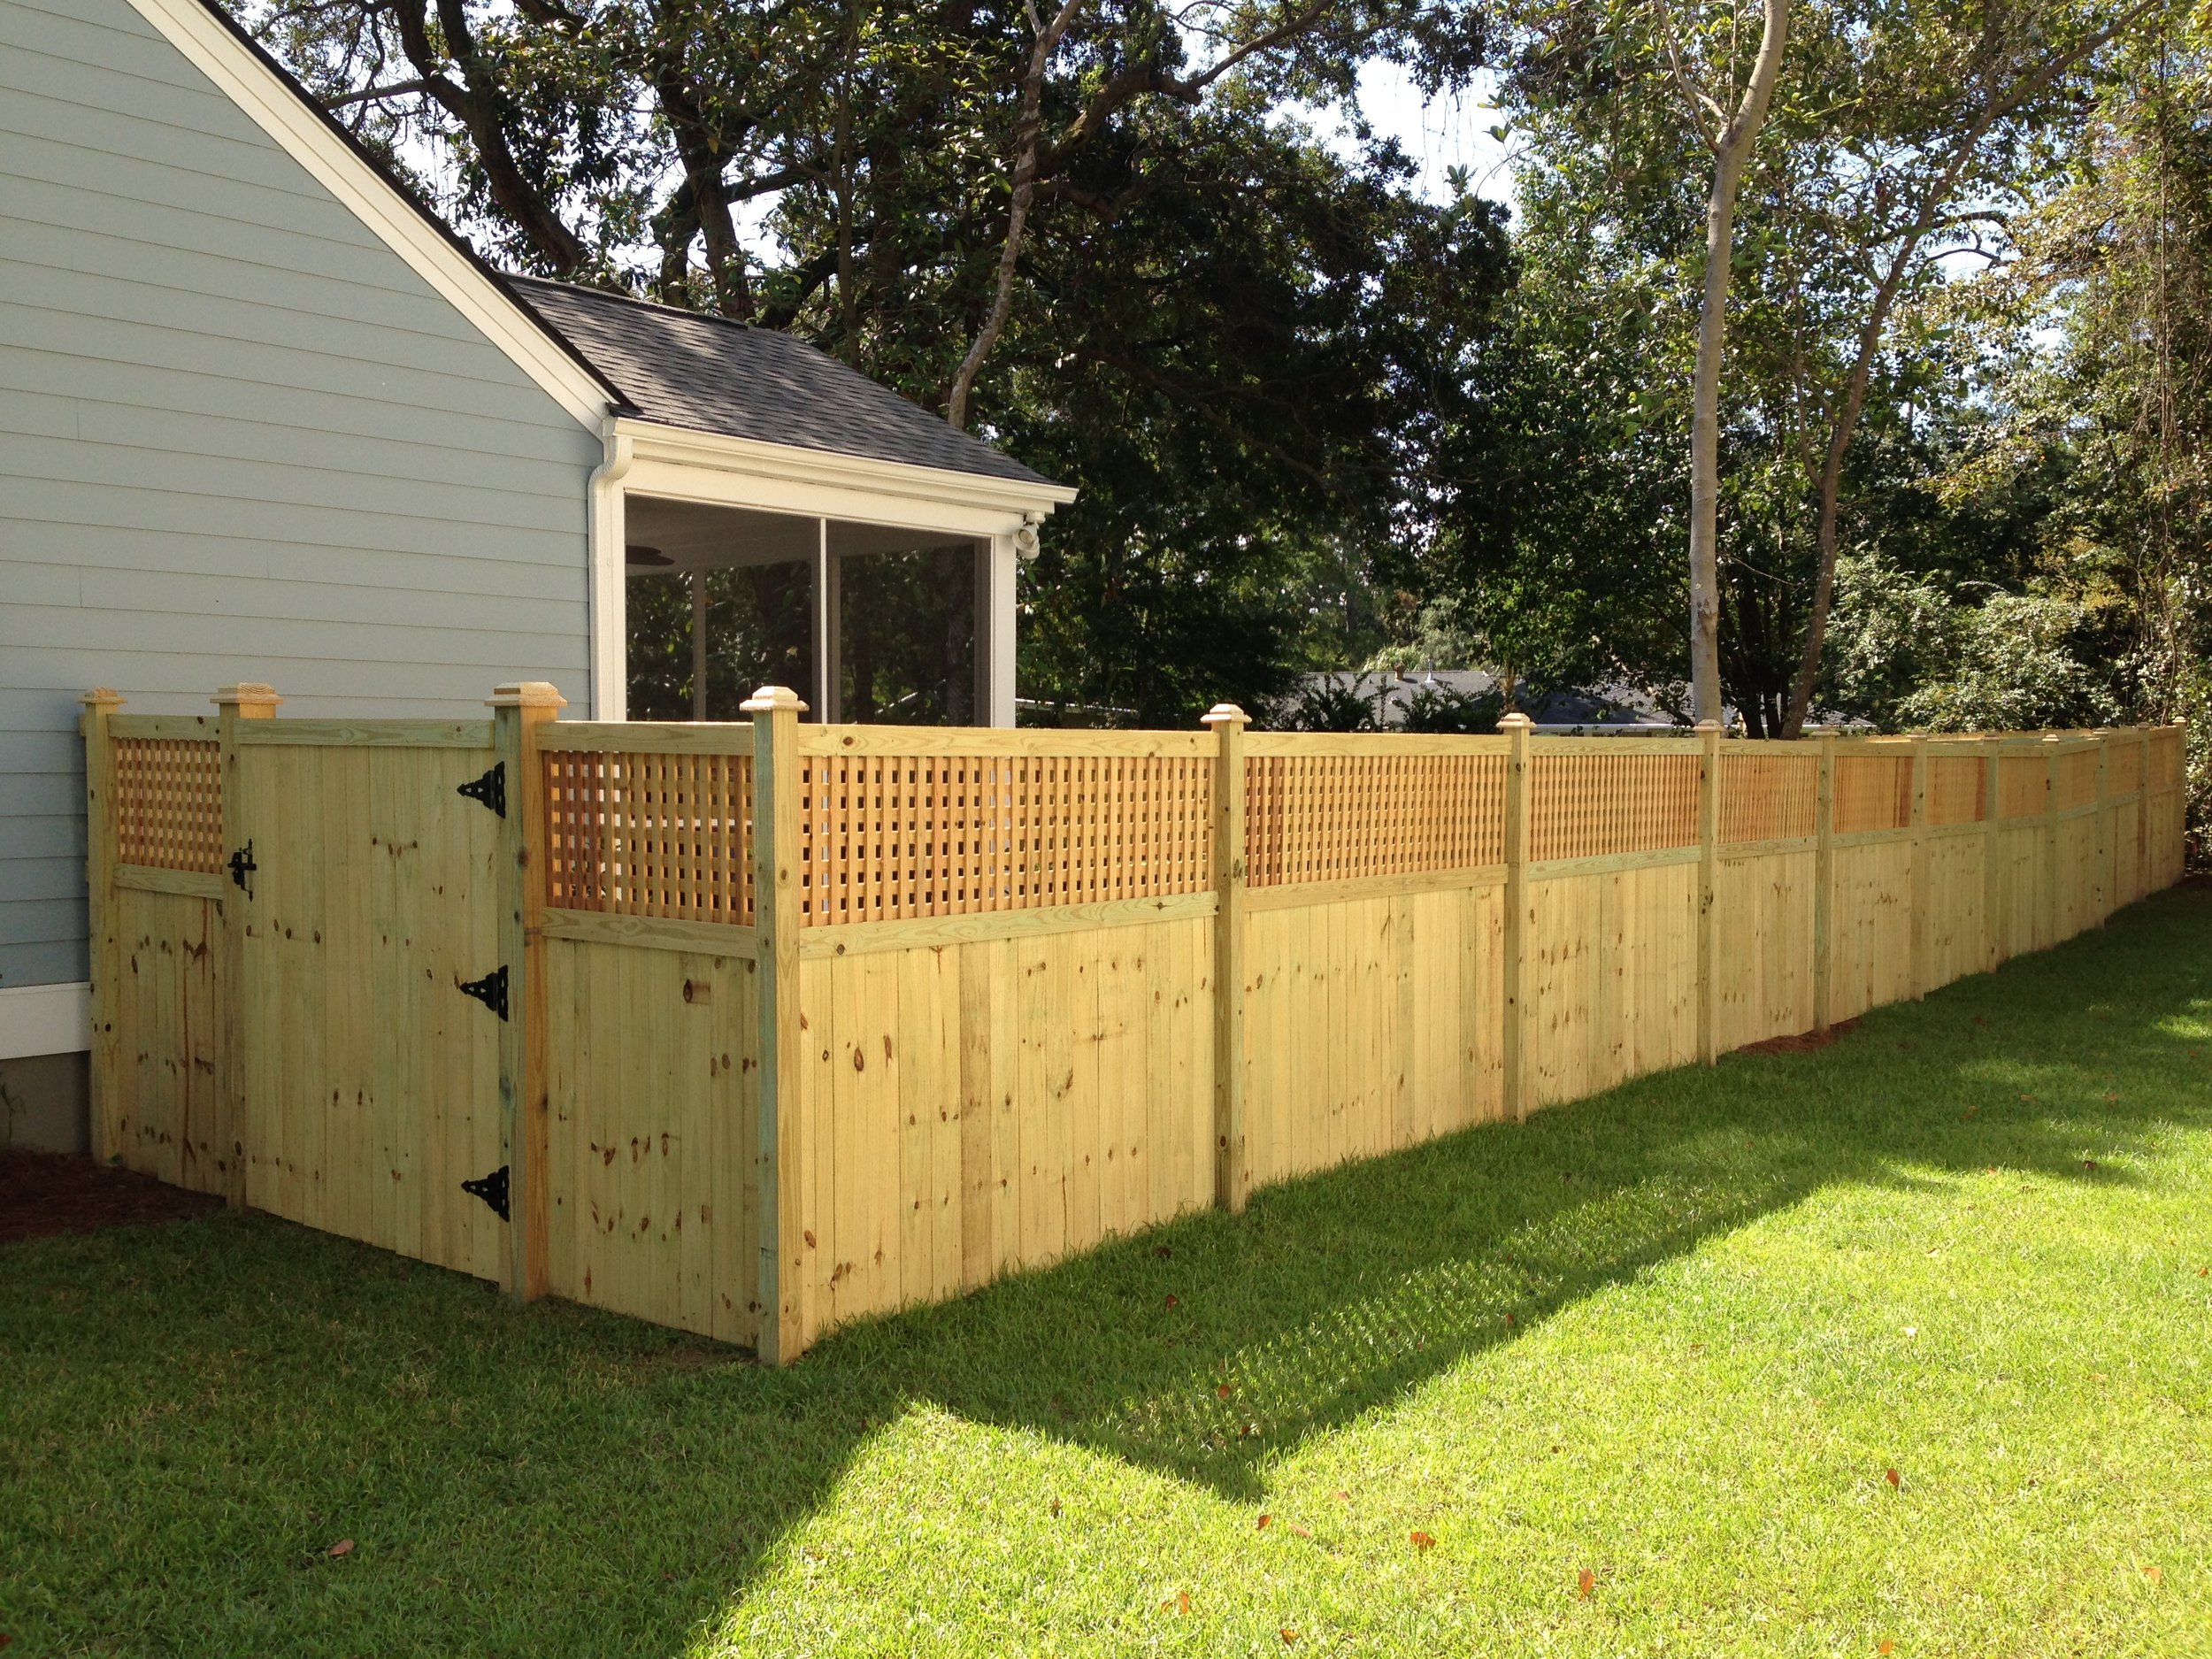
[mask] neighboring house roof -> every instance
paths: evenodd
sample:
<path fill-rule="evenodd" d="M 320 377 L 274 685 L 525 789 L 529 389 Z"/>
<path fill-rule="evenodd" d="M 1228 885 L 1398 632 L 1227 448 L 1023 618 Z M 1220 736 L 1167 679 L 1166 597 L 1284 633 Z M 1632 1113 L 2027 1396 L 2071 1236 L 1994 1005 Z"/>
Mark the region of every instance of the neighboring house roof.
<path fill-rule="evenodd" d="M 339 122 L 216 0 L 130 0 L 131 4 L 260 127 L 581 423 L 593 430 L 610 414 L 711 434 L 981 476 L 1058 491 L 1059 487 L 833 359 L 788 336 L 553 282 L 517 277 L 494 268 Z"/>
<path fill-rule="evenodd" d="M 1042 485 L 1049 481 L 988 445 L 805 342 L 783 333 L 560 282 L 511 275 L 506 281 L 624 396 L 640 419 L 708 433 Z"/>

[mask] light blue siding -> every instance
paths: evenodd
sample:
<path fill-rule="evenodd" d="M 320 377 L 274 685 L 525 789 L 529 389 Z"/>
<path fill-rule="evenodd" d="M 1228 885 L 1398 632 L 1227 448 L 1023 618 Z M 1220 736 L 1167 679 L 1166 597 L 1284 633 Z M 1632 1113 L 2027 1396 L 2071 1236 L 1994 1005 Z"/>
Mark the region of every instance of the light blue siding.
<path fill-rule="evenodd" d="M 207 712 L 214 687 L 242 679 L 274 683 L 291 714 L 475 715 L 497 681 L 548 678 L 581 707 L 589 700 L 586 483 L 600 444 L 120 0 L 0 0 L 0 987 L 84 979 L 83 833 L 76 697 L 93 684 L 116 687 L 134 713 Z"/>

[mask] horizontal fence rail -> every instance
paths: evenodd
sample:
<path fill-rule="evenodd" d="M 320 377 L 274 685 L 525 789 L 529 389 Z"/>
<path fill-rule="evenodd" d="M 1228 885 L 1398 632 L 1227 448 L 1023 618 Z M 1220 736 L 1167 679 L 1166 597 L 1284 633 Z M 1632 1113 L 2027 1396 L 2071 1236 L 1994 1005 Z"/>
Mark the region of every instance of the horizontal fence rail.
<path fill-rule="evenodd" d="M 959 1292 L 1200 1206 L 1240 1208 L 1254 1187 L 1586 1095 L 1629 1077 L 1829 1025 L 2063 940 L 2181 874 L 2183 734 L 2178 727 L 1959 737 L 1546 739 L 1513 716 L 1495 736 L 1256 733 L 1225 704 L 1196 733 L 990 731 L 801 725 L 796 697 L 764 687 L 738 725 L 564 722 L 551 687 L 503 687 L 488 721 L 278 719 L 268 687 L 226 687 L 218 718 L 125 716 L 111 692 L 85 700 L 98 1149 L 134 1167 L 461 1270 L 737 1341 L 786 1361 L 842 1323 Z"/>

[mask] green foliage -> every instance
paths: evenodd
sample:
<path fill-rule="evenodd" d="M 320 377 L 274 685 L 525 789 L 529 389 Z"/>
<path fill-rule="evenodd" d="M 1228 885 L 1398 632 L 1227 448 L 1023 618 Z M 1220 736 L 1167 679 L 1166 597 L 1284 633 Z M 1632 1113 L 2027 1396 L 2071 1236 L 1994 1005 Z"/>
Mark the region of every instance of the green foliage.
<path fill-rule="evenodd" d="M 1309 682 L 1286 699 L 1267 724 L 1275 729 L 1321 733 L 1371 733 L 1381 729 L 1378 715 L 1378 696 L 1363 673 L 1342 678 L 1328 677 Z"/>
<path fill-rule="evenodd" d="M 2080 603 L 2057 595 L 1990 592 L 1972 601 L 1905 572 L 1877 554 L 1839 561 L 1837 617 L 1824 685 L 1824 707 L 1836 713 L 1869 718 L 1884 729 L 1960 732 L 2088 727 L 2111 724 L 2119 715 L 2108 675 L 2094 666 L 2097 618 Z"/>
<path fill-rule="evenodd" d="M 1494 734 L 1506 707 L 1503 694 L 1494 687 L 1481 693 L 1464 692 L 1444 684 L 1420 687 L 1404 703 L 1402 728 L 1409 733 L 1455 734 Z"/>

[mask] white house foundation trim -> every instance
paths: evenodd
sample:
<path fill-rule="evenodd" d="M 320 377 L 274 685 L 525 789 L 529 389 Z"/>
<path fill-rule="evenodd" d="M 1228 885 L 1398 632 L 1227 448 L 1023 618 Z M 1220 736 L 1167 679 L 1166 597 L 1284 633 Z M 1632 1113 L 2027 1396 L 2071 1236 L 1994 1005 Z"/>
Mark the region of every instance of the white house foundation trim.
<path fill-rule="evenodd" d="M 0 1060 L 85 1051 L 89 1048 L 90 987 L 87 981 L 0 988 Z"/>

